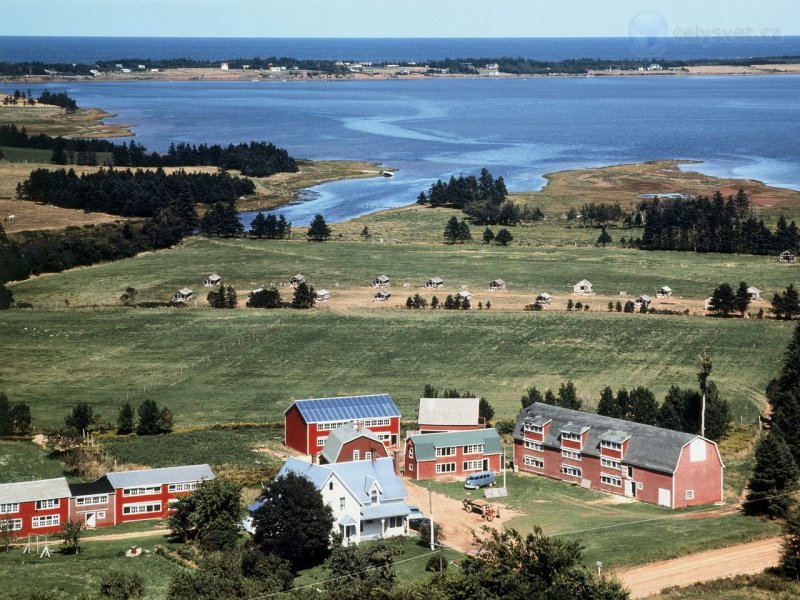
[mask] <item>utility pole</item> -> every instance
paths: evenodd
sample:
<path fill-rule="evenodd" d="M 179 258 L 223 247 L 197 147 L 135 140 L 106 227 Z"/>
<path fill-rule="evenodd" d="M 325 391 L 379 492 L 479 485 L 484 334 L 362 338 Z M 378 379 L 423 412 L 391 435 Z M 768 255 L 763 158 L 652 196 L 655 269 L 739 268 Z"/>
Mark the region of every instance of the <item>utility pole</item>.
<path fill-rule="evenodd" d="M 431 551 L 435 550 L 434 535 L 434 526 L 432 504 L 432 492 L 429 479 L 428 485 L 429 499 L 429 507 L 430 529 L 430 547 Z"/>
<path fill-rule="evenodd" d="M 506 448 L 504 444 L 503 447 L 503 462 L 502 466 L 503 480 L 503 488 L 507 490 L 506 481 Z"/>

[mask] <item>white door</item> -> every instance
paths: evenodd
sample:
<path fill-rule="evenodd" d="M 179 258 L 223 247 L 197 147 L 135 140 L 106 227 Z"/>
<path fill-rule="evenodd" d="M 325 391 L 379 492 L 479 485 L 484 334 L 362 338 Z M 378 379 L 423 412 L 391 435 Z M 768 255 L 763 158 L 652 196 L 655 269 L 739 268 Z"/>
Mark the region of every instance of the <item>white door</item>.
<path fill-rule="evenodd" d="M 632 497 L 633 495 L 633 481 L 631 480 L 624 480 L 624 496 L 627 497 Z"/>
<path fill-rule="evenodd" d="M 96 527 L 96 512 L 85 513 L 85 528 L 92 528 Z"/>
<path fill-rule="evenodd" d="M 658 493 L 658 505 L 667 507 L 671 509 L 671 493 L 669 489 L 659 488 Z"/>

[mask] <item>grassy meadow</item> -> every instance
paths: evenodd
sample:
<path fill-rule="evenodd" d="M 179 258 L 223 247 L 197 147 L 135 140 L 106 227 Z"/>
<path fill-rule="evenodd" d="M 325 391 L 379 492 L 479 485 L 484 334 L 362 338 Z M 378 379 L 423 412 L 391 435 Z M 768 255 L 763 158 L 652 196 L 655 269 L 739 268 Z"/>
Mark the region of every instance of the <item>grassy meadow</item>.
<path fill-rule="evenodd" d="M 26 480 L 54 478 L 64 476 L 63 464 L 49 457 L 46 451 L 29 441 L 22 441 L 0 440 L 0 484 Z"/>
<path fill-rule="evenodd" d="M 800 596 L 800 582 L 786 579 L 780 576 L 767 572 L 762 574 L 752 575 L 746 575 L 700 583 L 685 588 L 668 588 L 652 598 L 654 600 L 794 600 Z"/>

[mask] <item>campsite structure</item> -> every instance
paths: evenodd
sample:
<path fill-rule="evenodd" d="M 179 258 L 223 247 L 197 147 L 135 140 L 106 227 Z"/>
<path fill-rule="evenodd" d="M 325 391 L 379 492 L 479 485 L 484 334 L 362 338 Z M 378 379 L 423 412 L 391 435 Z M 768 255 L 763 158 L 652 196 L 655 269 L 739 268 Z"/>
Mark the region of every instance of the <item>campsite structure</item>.
<path fill-rule="evenodd" d="M 663 286 L 656 292 L 656 298 L 661 299 L 671 297 L 673 293 L 673 289 L 668 286 Z"/>
<path fill-rule="evenodd" d="M 382 274 L 375 277 L 372 282 L 372 287 L 379 288 L 386 288 L 391 286 L 391 280 L 386 274 Z"/>
<path fill-rule="evenodd" d="M 779 262 L 786 263 L 796 263 L 797 257 L 795 253 L 789 250 L 786 250 L 778 256 Z"/>
<path fill-rule="evenodd" d="M 507 285 L 505 281 L 501 279 L 496 279 L 491 281 L 488 286 L 490 291 L 502 291 L 507 289 Z"/>
<path fill-rule="evenodd" d="M 438 289 L 442 288 L 444 284 L 444 280 L 439 277 L 432 277 L 426 281 L 425 286 L 426 289 Z"/>
<path fill-rule="evenodd" d="M 222 280 L 221 276 L 215 273 L 213 273 L 205 278 L 203 282 L 203 287 L 211 287 L 216 286 L 220 284 Z"/>
<path fill-rule="evenodd" d="M 187 302 L 191 300 L 193 296 L 193 292 L 189 287 L 184 287 L 174 293 L 172 297 L 172 302 L 179 303 L 183 303 Z"/>
<path fill-rule="evenodd" d="M 593 295 L 593 284 L 584 278 L 573 286 L 573 293 L 577 294 L 586 295 Z"/>

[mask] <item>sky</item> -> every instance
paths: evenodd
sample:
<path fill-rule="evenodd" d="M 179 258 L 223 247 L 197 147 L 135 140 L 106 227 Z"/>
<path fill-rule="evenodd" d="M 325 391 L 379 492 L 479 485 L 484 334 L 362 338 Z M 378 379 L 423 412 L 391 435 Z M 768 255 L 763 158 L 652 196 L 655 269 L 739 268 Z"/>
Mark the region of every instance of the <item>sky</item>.
<path fill-rule="evenodd" d="M 0 35 L 31 36 L 230 37 L 585 37 L 670 36 L 721 37 L 800 35 L 800 3 L 796 0 L 603 0 L 171 0 L 0 0 Z"/>

